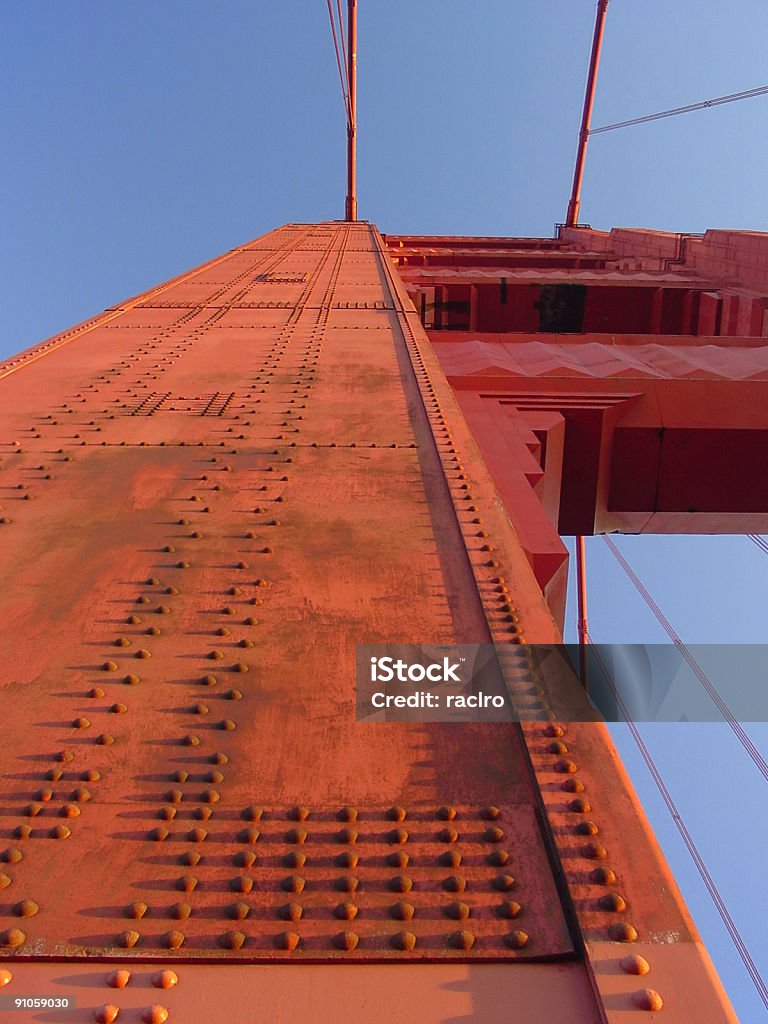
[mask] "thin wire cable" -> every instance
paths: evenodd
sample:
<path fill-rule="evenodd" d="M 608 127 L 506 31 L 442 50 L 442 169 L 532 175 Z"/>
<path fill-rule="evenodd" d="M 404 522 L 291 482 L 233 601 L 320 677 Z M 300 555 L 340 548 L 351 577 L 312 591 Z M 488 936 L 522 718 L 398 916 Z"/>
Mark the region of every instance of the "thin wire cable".
<path fill-rule="evenodd" d="M 748 539 L 752 541 L 756 546 L 766 554 L 768 554 L 768 543 L 762 536 L 758 535 L 751 535 L 747 535 Z"/>
<path fill-rule="evenodd" d="M 343 100 L 345 108 L 348 126 L 352 124 L 351 109 L 348 91 L 348 76 L 346 79 L 342 65 L 342 61 L 340 53 L 336 24 L 331 0 L 327 0 L 327 5 L 331 26 L 332 36 L 340 82 Z M 342 27 L 341 25 L 338 32 L 342 33 Z"/>
<path fill-rule="evenodd" d="M 341 52 L 344 68 L 344 73 L 346 85 L 347 95 L 349 95 L 350 89 L 350 79 L 347 54 L 347 36 L 345 32 L 345 23 L 341 6 L 341 0 L 336 0 L 336 4 L 338 16 L 339 31 L 339 35 L 342 41 Z"/>
<path fill-rule="evenodd" d="M 723 96 L 631 119 L 620 122 L 598 127 L 589 131 L 589 136 L 626 127 L 649 122 L 697 110 L 704 109 L 762 95 L 768 93 L 768 85 L 757 88 Z"/>
<path fill-rule="evenodd" d="M 720 695 L 717 690 L 685 644 L 673 628 L 671 624 L 615 544 L 608 536 L 603 535 L 603 539 L 664 630 L 678 649 L 682 656 L 714 703 L 762 776 L 768 783 L 768 764 Z"/>
<path fill-rule="evenodd" d="M 768 988 L 744 941 L 742 936 L 723 899 L 716 883 L 710 873 L 654 760 L 627 708 L 599 652 L 599 648 L 588 633 L 590 649 L 618 703 L 622 714 L 636 744 L 678 830 L 699 874 L 707 889 L 763 1004 L 768 1010 Z"/>

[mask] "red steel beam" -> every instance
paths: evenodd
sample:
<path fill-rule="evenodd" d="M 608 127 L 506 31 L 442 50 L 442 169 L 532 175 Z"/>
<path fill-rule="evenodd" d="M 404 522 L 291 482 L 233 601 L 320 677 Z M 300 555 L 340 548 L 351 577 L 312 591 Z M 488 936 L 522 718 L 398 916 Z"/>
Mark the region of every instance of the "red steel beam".
<path fill-rule="evenodd" d="M 566 226 L 575 227 L 578 221 L 585 162 L 601 51 L 604 31 L 604 25 L 609 0 L 598 0 L 595 25 L 579 138 L 571 193 L 566 218 Z"/>

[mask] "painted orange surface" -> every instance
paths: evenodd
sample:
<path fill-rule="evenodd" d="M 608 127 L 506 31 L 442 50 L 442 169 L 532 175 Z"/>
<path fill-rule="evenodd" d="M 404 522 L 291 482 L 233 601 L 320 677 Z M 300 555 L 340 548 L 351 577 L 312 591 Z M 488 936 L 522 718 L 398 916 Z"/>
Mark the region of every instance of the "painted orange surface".
<path fill-rule="evenodd" d="M 157 1001 L 177 1020 L 252 1020 L 236 1007 L 259 998 L 266 1020 L 498 1019 L 512 1001 L 523 1020 L 597 1021 L 636 1009 L 637 977 L 595 968 L 582 942 L 603 942 L 619 964 L 634 933 L 662 964 L 679 944 L 690 985 L 703 995 L 702 1022 L 728 1020 L 728 1010 L 602 726 L 556 726 L 557 695 L 540 691 L 530 673 L 507 675 L 526 724 L 430 725 L 355 722 L 354 645 L 361 642 L 497 642 L 505 665 L 518 667 L 525 640 L 557 642 L 558 629 L 457 401 L 377 231 L 368 224 L 288 225 L 0 366 L 0 666 L 0 776 L 0 939 L 12 977 L 0 994 L 78 993 L 79 1008 L 29 1020 L 88 1020 L 112 1002 L 125 1020 L 138 1020 Z M 155 997 L 150 975 L 164 966 L 178 972 L 179 986 Z M 104 982 L 116 962 L 135 974 L 116 996 Z M 664 1017 L 685 1020 L 686 999 L 669 989 Z M 593 872 L 607 858 L 615 865 L 616 886 Z"/>

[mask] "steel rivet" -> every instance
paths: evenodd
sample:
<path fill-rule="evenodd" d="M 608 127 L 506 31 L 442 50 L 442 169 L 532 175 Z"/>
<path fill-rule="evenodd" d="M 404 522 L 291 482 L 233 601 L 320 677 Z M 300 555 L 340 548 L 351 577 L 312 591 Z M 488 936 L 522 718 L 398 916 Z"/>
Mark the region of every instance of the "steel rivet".
<path fill-rule="evenodd" d="M 587 813 L 591 810 L 591 806 L 588 800 L 582 797 L 578 797 L 570 802 L 568 806 L 569 811 L 576 813 Z"/>
<path fill-rule="evenodd" d="M 120 1011 L 116 1005 L 112 1004 L 105 1004 L 95 1010 L 93 1015 L 95 1021 L 99 1024 L 113 1024 L 118 1019 Z"/>
<path fill-rule="evenodd" d="M 618 922 L 609 926 L 608 933 L 610 939 L 619 942 L 633 942 L 637 940 L 638 934 L 634 926 L 626 922 Z"/>
<path fill-rule="evenodd" d="M 258 830 L 254 828 L 248 828 L 241 831 L 238 836 L 238 841 L 244 843 L 248 843 L 252 844 L 258 841 L 260 834 Z"/>
<path fill-rule="evenodd" d="M 662 998 L 658 992 L 650 988 L 646 988 L 634 993 L 632 999 L 635 1006 L 642 1010 L 657 1012 L 661 1010 L 664 1004 Z"/>
<path fill-rule="evenodd" d="M 475 942 L 475 937 L 473 933 L 465 930 L 461 930 L 451 934 L 449 941 L 450 945 L 455 948 L 467 951 L 473 947 Z"/>
<path fill-rule="evenodd" d="M 584 845 L 581 849 L 582 856 L 591 859 L 602 859 L 607 857 L 607 851 L 604 846 L 596 842 L 592 842 Z"/>
<path fill-rule="evenodd" d="M 183 903 L 176 903 L 169 908 L 170 916 L 179 920 L 185 920 L 191 915 L 192 909 L 190 904 L 181 902 Z"/>
<path fill-rule="evenodd" d="M 125 988 L 131 980 L 131 972 L 128 970 L 122 969 L 114 971 L 108 975 L 106 981 L 108 986 L 115 988 Z"/>
<path fill-rule="evenodd" d="M 176 888 L 183 892 L 190 893 L 196 889 L 198 884 L 198 879 L 194 876 L 186 875 L 179 878 L 176 883 Z M 200 858 L 196 853 L 195 855 L 198 859 L 193 863 L 198 863 Z"/>
<path fill-rule="evenodd" d="M 126 909 L 126 916 L 133 919 L 140 919 L 144 917 L 148 910 L 148 907 L 146 903 L 138 901 L 139 902 L 134 902 L 128 905 Z"/>
<path fill-rule="evenodd" d="M 393 936 L 391 940 L 393 946 L 402 951 L 412 951 L 416 945 L 416 937 L 411 931 L 402 931 Z"/>
<path fill-rule="evenodd" d="M 196 843 L 204 842 L 208 834 L 206 830 L 201 828 L 195 828 L 188 833 L 188 840 Z"/>
<path fill-rule="evenodd" d="M 622 896 L 618 893 L 613 892 L 602 896 L 598 901 L 599 907 L 603 910 L 611 912 L 623 912 L 626 908 L 626 902 Z"/>
<path fill-rule="evenodd" d="M 599 867 L 590 872 L 590 879 L 597 884 L 613 884 L 616 880 L 616 876 L 613 870 L 608 867 Z"/>
<path fill-rule="evenodd" d="M 51 838 L 58 839 L 65 839 L 71 837 L 71 831 L 67 826 L 59 825 L 51 829 L 50 834 Z"/>
<path fill-rule="evenodd" d="M 15 848 L 7 848 L 2 855 L 2 859 L 4 862 L 14 864 L 19 862 L 23 859 L 23 855 L 21 851 Z"/>
<path fill-rule="evenodd" d="M 163 944 L 166 948 L 173 949 L 179 949 L 184 944 L 185 936 L 180 931 L 172 931 L 163 936 Z"/>
<path fill-rule="evenodd" d="M 504 941 L 507 946 L 514 949 L 521 949 L 526 946 L 529 941 L 529 936 L 525 931 L 519 930 L 515 930 L 504 936 Z"/>
<path fill-rule="evenodd" d="M 407 892 L 411 891 L 413 884 L 412 880 L 410 877 L 403 875 L 397 875 L 389 881 L 389 888 L 394 891 L 401 892 Z"/>
<path fill-rule="evenodd" d="M 448 891 L 455 892 L 461 892 L 465 891 L 467 883 L 463 877 L 454 875 L 446 878 L 443 883 L 443 887 Z"/>
<path fill-rule="evenodd" d="M 497 843 L 503 841 L 505 838 L 505 834 L 502 829 L 495 827 L 490 827 L 483 834 L 484 841 L 488 842 Z"/>
<path fill-rule="evenodd" d="M 521 912 L 522 908 L 520 904 L 512 900 L 508 900 L 501 903 L 498 909 L 499 915 L 505 918 L 516 918 Z"/>
<path fill-rule="evenodd" d="M 639 955 L 630 955 L 623 958 L 620 962 L 620 966 L 625 973 L 642 976 L 650 973 L 650 966 L 647 960 Z"/>
<path fill-rule="evenodd" d="M 138 685 L 141 681 L 139 676 L 133 673 L 126 675 L 123 679 L 123 683 L 126 685 Z"/>
<path fill-rule="evenodd" d="M 165 989 L 169 989 L 175 986 L 179 981 L 178 976 L 173 970 L 163 970 L 153 975 L 151 980 L 153 987 Z"/>
<path fill-rule="evenodd" d="M 581 835 L 595 835 L 599 833 L 599 828 L 595 822 L 590 820 L 585 820 L 577 824 L 574 829 L 574 833 Z"/>
<path fill-rule="evenodd" d="M 155 1004 L 143 1010 L 141 1019 L 146 1024 L 164 1024 L 168 1020 L 169 1014 L 168 1010 L 164 1007 L 158 1004 Z M 168 948 L 178 948 L 178 946 L 171 946 Z M 179 935 L 179 933 L 171 933 L 175 935 Z M 183 943 L 183 936 L 180 937 Z"/>
<path fill-rule="evenodd" d="M 27 899 L 16 903 L 13 907 L 13 913 L 18 917 L 22 917 L 27 918 L 35 916 L 39 911 L 39 905 L 33 900 Z"/>
<path fill-rule="evenodd" d="M 356 948 L 359 942 L 359 937 L 354 931 L 346 930 L 334 936 L 333 942 L 336 947 L 347 952 L 352 951 Z"/>
<path fill-rule="evenodd" d="M 438 858 L 438 862 L 441 866 L 457 868 L 461 863 L 462 858 L 460 853 L 455 850 L 449 850 L 441 854 Z"/>
<path fill-rule="evenodd" d="M 285 950 L 292 951 L 296 949 L 299 943 L 300 939 L 299 935 L 294 932 L 282 932 L 276 939 L 276 943 L 278 947 Z"/>
<path fill-rule="evenodd" d="M 561 786 L 562 790 L 569 792 L 578 793 L 584 792 L 585 788 L 584 784 L 579 779 L 571 778 L 563 782 Z"/>
<path fill-rule="evenodd" d="M 102 664 L 102 670 L 111 672 L 117 670 L 118 666 L 114 661 L 108 660 Z"/>
<path fill-rule="evenodd" d="M 450 827 L 441 830 L 438 834 L 439 840 L 446 843 L 453 843 L 457 841 L 459 837 L 458 831 L 454 827 Z"/>
<path fill-rule="evenodd" d="M 437 817 L 442 820 L 450 821 L 455 819 L 457 813 L 455 807 L 446 805 L 439 808 L 437 812 Z"/>
<path fill-rule="evenodd" d="M 403 828 L 399 828 L 391 831 L 388 835 L 388 842 L 395 844 L 403 844 L 407 842 L 409 837 L 407 830 Z"/>
<path fill-rule="evenodd" d="M 140 933 L 133 931 L 124 931 L 118 938 L 118 944 L 123 948 L 132 948 L 140 941 Z"/>

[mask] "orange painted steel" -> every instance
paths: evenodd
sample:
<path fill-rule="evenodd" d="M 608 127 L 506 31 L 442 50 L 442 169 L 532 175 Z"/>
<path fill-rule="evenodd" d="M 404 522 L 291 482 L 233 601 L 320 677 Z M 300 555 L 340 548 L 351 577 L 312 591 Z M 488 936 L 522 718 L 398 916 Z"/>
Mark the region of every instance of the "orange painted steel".
<path fill-rule="evenodd" d="M 347 29 L 347 37 L 348 53 L 346 65 L 348 74 L 348 98 L 349 104 L 347 134 L 347 192 L 345 204 L 345 220 L 352 222 L 357 221 L 357 0 L 348 0 Z"/>
<path fill-rule="evenodd" d="M 506 1020 L 511 1003 L 525 1021 L 635 1021 L 649 985 L 660 993 L 668 1020 L 729 1021 L 732 1015 L 602 725 L 557 725 L 557 695 L 540 690 L 526 641 L 556 643 L 560 635 L 494 474 L 486 437 L 464 413 L 408 292 L 410 286 L 375 227 L 360 222 L 285 226 L 134 300 L 0 369 L 0 588 L 2 689 L 0 858 L 2 967 L 13 975 L 1 994 L 77 994 L 78 1007 L 61 1020 L 91 1020 L 111 1004 L 125 1021 L 145 1019 L 157 1003 L 175 1020 L 239 1020 L 255 1001 L 271 1019 L 289 1012 L 301 1020 L 442 1021 L 460 1015 Z M 524 724 L 355 723 L 355 643 L 418 640 L 438 643 L 494 641 Z M 179 983 L 159 991 L 152 980 L 162 969 L 175 971 Z M 639 953 L 651 965 L 648 979 L 632 972 Z"/>
<path fill-rule="evenodd" d="M 609 0 L 598 0 L 596 12 L 596 17 L 587 79 L 571 193 L 566 214 L 566 226 L 575 227 L 578 223 L 581 201 L 581 195 L 589 136 L 604 32 L 605 22 Z"/>

